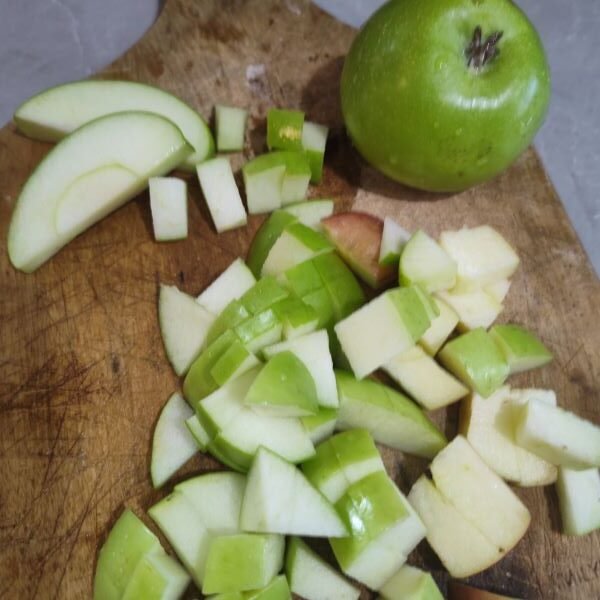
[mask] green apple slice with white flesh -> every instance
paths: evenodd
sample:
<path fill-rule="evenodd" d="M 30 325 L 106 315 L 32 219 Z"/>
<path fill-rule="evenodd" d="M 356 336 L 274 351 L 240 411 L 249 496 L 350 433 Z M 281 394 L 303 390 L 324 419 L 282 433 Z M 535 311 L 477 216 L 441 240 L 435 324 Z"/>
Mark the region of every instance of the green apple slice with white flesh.
<path fill-rule="evenodd" d="M 292 592 L 307 600 L 357 600 L 360 596 L 360 590 L 351 584 L 298 537 L 292 537 L 288 544 L 286 555 L 285 570 Z"/>
<path fill-rule="evenodd" d="M 319 405 L 323 407 L 336 408 L 339 404 L 333 364 L 329 348 L 329 338 L 326 330 L 320 330 L 300 337 L 273 345 L 263 349 L 263 355 L 268 359 L 280 353 L 289 351 L 295 355 L 305 366 L 313 378 Z"/>
<path fill-rule="evenodd" d="M 500 349 L 489 334 L 482 328 L 477 328 L 450 341 L 443 347 L 438 356 L 443 365 L 459 379 L 473 390 L 485 398 L 489 396 L 504 383 L 509 374 L 509 367 Z"/>
<path fill-rule="evenodd" d="M 202 588 L 203 594 L 221 593 L 251 590 L 264 587 L 270 582 L 281 569 L 284 557 L 285 541 L 283 536 L 275 535 L 246 533 L 215 538 L 210 547 L 206 562 Z"/>
<path fill-rule="evenodd" d="M 196 301 L 207 310 L 218 316 L 231 301 L 238 299 L 257 282 L 252 272 L 242 259 L 237 258 L 197 297 Z"/>
<path fill-rule="evenodd" d="M 404 496 L 384 471 L 371 474 L 350 486 L 344 495 L 335 505 L 350 531 L 350 537 L 329 540 L 335 556 L 343 572 L 373 589 L 379 589 L 402 566 L 407 556 L 426 535 L 426 530 L 421 520 Z"/>
<path fill-rule="evenodd" d="M 196 443 L 185 425 L 185 421 L 194 414 L 192 410 L 179 393 L 174 393 L 169 399 L 163 408 L 155 427 L 153 439 L 151 463 L 151 479 L 154 487 L 159 488 L 182 466 L 198 451 Z"/>
<path fill-rule="evenodd" d="M 409 501 L 421 518 L 427 530 L 427 541 L 452 577 L 460 578 L 468 577 L 486 569 L 503 558 L 506 553 L 490 541 L 441 494 L 426 475 L 422 475 L 413 486 L 408 496 Z"/>
<path fill-rule="evenodd" d="M 274 277 L 264 277 L 257 281 L 255 285 L 246 292 L 239 300 L 251 314 L 255 315 L 283 300 L 290 296 L 289 291 L 284 288 Z"/>
<path fill-rule="evenodd" d="M 430 469 L 436 489 L 469 521 L 493 544 L 506 552 L 513 548 L 524 535 L 529 525 L 531 518 L 526 507 L 503 480 L 488 467 L 463 436 L 459 435 L 438 454 L 430 465 Z"/>
<path fill-rule="evenodd" d="M 372 473 L 379 471 L 386 471 L 380 455 L 369 432 L 362 429 L 354 429 L 337 434 L 320 444 L 316 449 L 316 454 L 302 465 L 302 471 L 307 478 L 333 505 L 343 496 L 350 485 Z"/>
<path fill-rule="evenodd" d="M 267 145 L 270 150 L 281 150 L 302 151 L 302 133 L 304 121 L 304 112 L 295 110 L 270 108 L 267 114 Z"/>
<path fill-rule="evenodd" d="M 309 121 L 305 121 L 303 125 L 301 139 L 303 148 L 305 152 L 309 162 L 311 170 L 311 183 L 319 183 L 322 178 L 323 166 L 328 130 L 326 126 Z"/>
<path fill-rule="evenodd" d="M 348 530 L 330 503 L 316 490 L 296 467 L 268 449 L 261 447 L 256 454 L 247 479 L 247 484 L 241 511 L 240 526 L 245 531 L 323 537 L 342 537 L 348 535 Z"/>
<path fill-rule="evenodd" d="M 221 386 L 247 372 L 261 363 L 258 359 L 240 340 L 235 340 L 219 358 L 210 369 L 210 373 L 217 385 Z"/>
<path fill-rule="evenodd" d="M 338 410 L 336 409 L 319 407 L 318 414 L 301 418 L 301 421 L 307 432 L 313 444 L 318 444 L 332 435 L 336 427 Z"/>
<path fill-rule="evenodd" d="M 268 213 L 281 208 L 283 201 L 283 185 L 286 172 L 286 165 L 278 152 L 261 155 L 248 162 L 242 167 L 242 171 L 247 204 L 249 213 L 254 214 Z"/>
<path fill-rule="evenodd" d="M 385 600 L 445 600 L 431 574 L 409 565 L 403 565 L 397 573 L 389 579 L 379 591 L 380 596 Z"/>
<path fill-rule="evenodd" d="M 249 319 L 251 314 L 241 301 L 241 299 L 236 300 L 232 300 L 215 319 L 207 335 L 206 342 L 209 346 L 211 344 L 224 334 L 238 325 L 243 323 Z"/>
<path fill-rule="evenodd" d="M 239 151 L 243 150 L 244 144 L 246 124 L 248 112 L 246 109 L 222 105 L 215 105 L 215 112 L 216 144 L 218 152 L 226 152 Z"/>
<path fill-rule="evenodd" d="M 94 581 L 94 600 L 117 600 L 121 598 L 137 566 L 144 556 L 155 554 L 165 554 L 158 539 L 130 509 L 126 509 L 113 526 L 98 555 Z"/>
<path fill-rule="evenodd" d="M 159 324 L 163 341 L 167 355 L 176 373 L 180 376 L 186 373 L 193 362 L 198 356 L 206 340 L 207 334 L 215 319 L 214 315 L 201 306 L 190 296 L 180 291 L 177 287 L 161 284 L 159 294 Z"/>
<path fill-rule="evenodd" d="M 251 317 L 243 323 L 241 323 L 234 328 L 236 334 L 249 351 L 256 352 L 267 346 L 280 341 L 283 335 L 283 325 L 272 308 L 269 308 Z"/>
<path fill-rule="evenodd" d="M 426 331 L 421 337 L 418 342 L 425 350 L 429 355 L 434 356 L 443 345 L 458 324 L 459 318 L 455 311 L 445 302 L 439 298 L 434 296 L 432 298 L 439 312 L 438 316 L 432 319 L 430 327 Z"/>
<path fill-rule="evenodd" d="M 316 387 L 311 373 L 299 357 L 288 350 L 271 355 L 252 383 L 243 402 L 259 414 L 274 417 L 299 417 L 317 414 L 319 406 Z"/>
<path fill-rule="evenodd" d="M 517 373 L 540 367 L 550 362 L 553 357 L 551 353 L 535 335 L 520 326 L 512 324 L 504 324 L 492 327 L 489 333 L 501 349 L 509 366 L 511 375 Z"/>
<path fill-rule="evenodd" d="M 273 305 L 273 310 L 283 326 L 283 337 L 287 340 L 292 340 L 309 334 L 313 332 L 318 328 L 319 322 L 319 316 L 314 308 L 310 305 L 305 303 L 297 297 L 289 297 Z"/>
<path fill-rule="evenodd" d="M 229 160 L 224 157 L 217 157 L 197 165 L 196 169 L 201 188 L 217 232 L 219 233 L 243 226 L 247 224 L 247 216 L 237 187 Z"/>
<path fill-rule="evenodd" d="M 343 351 L 357 377 L 362 378 L 414 345 L 416 340 L 420 338 L 430 325 L 430 320 L 419 296 L 413 288 L 399 288 L 383 293 L 335 325 L 334 329 Z"/>
<path fill-rule="evenodd" d="M 556 467 L 517 445 L 515 441 L 514 420 L 516 410 L 531 396 L 538 395 L 545 390 L 512 390 L 507 386 L 503 386 L 488 398 L 473 394 L 463 400 L 460 411 L 459 430 L 490 468 L 504 479 L 525 487 L 547 485 L 553 483 L 558 475 Z M 547 400 L 556 404 L 555 396 L 549 395 Z"/>
<path fill-rule="evenodd" d="M 187 189 L 186 181 L 172 177 L 154 177 L 149 179 L 149 186 L 150 202 L 154 234 L 156 241 L 168 241 L 184 239 L 188 234 Z"/>
<path fill-rule="evenodd" d="M 208 434 L 196 414 L 193 414 L 185 420 L 185 424 L 197 447 L 202 452 L 204 452 L 210 440 Z"/>
<path fill-rule="evenodd" d="M 513 248 L 507 242 L 496 230 L 489 226 L 484 225 L 473 228 L 463 228 L 459 230 L 442 232 L 440 236 L 440 245 L 456 263 L 458 267 L 458 275 L 461 279 L 471 281 L 483 285 L 511 277 L 519 266 L 519 259 Z"/>
<path fill-rule="evenodd" d="M 269 275 L 278 276 L 295 266 L 323 253 L 332 252 L 333 248 L 321 234 L 298 222 L 288 224 L 271 248 L 263 264 L 261 273 L 263 277 Z"/>
<path fill-rule="evenodd" d="M 349 373 L 336 370 L 336 378 L 340 403 L 337 428 L 342 429 L 367 428 L 377 442 L 410 454 L 431 458 L 437 454 L 447 443 L 444 435 L 416 404 L 398 392 L 380 383 L 370 379 L 358 380 Z"/>
<path fill-rule="evenodd" d="M 259 590 L 255 590 L 250 592 L 246 592 L 244 600 L 292 600 L 292 596 L 286 577 L 283 575 L 279 575 L 272 580 L 266 587 Z"/>
<path fill-rule="evenodd" d="M 402 250 L 411 237 L 411 234 L 389 217 L 385 217 L 379 255 L 379 263 L 382 265 L 394 265 L 398 263 Z"/>
<path fill-rule="evenodd" d="M 13 266 L 25 272 L 32 272 L 79 234 L 132 198 L 146 187 L 149 178 L 167 173 L 190 153 L 191 148 L 179 130 L 172 122 L 154 114 L 130 112 L 107 116 L 87 124 L 57 144 L 38 165 L 23 187 L 15 205 L 8 234 L 8 253 Z"/>
<path fill-rule="evenodd" d="M 321 220 L 332 215 L 334 210 L 334 201 L 330 199 L 311 199 L 313 200 L 299 202 L 286 205 L 284 210 L 298 219 L 298 221 L 307 226 L 318 231 L 321 231 Z"/>
<path fill-rule="evenodd" d="M 214 143 L 210 130 L 201 116 L 188 105 L 173 95 L 159 88 L 136 82 L 108 80 L 89 80 L 64 84 L 46 90 L 24 102 L 16 111 L 14 119 L 20 131 L 29 137 L 45 141 L 57 141 L 82 126 L 101 117 L 116 113 L 131 111 L 141 111 L 160 115 L 172 122 L 178 127 L 187 141 L 193 148 L 193 152 L 183 159 L 180 167 L 191 171 L 196 164 L 206 159 L 214 154 Z"/>
<path fill-rule="evenodd" d="M 382 366 L 383 370 L 413 398 L 427 410 L 434 410 L 455 402 L 469 393 L 469 389 L 437 364 L 438 363 L 425 352 L 421 346 L 416 345 Z"/>
<path fill-rule="evenodd" d="M 503 305 L 482 289 L 476 289 L 469 291 L 442 291 L 438 292 L 439 297 L 444 301 L 455 311 L 459 318 L 458 329 L 463 332 L 475 329 L 479 327 L 486 329 L 492 324 L 503 310 Z"/>
<path fill-rule="evenodd" d="M 401 254 L 399 264 L 399 280 L 401 285 L 410 285 L 419 282 L 427 291 L 431 292 L 449 289 L 455 285 L 457 273 L 457 266 L 455 262 L 436 241 L 421 230 L 417 230 L 412 236 L 405 246 Z"/>
<path fill-rule="evenodd" d="M 285 173 L 282 185 L 282 206 L 290 205 L 297 202 L 302 201 L 306 198 L 311 175 L 311 170 L 307 158 L 303 152 L 281 152 L 276 154 L 280 154 L 285 166 Z"/>
<path fill-rule="evenodd" d="M 555 465 L 577 470 L 587 469 L 593 467 L 600 468 L 600 427 L 563 409 L 535 399 L 531 399 L 521 407 L 517 414 L 515 439 L 519 445 L 540 457 Z"/>
<path fill-rule="evenodd" d="M 581 536 L 600 528 L 600 475 L 597 468 L 582 470 L 572 470 L 560 467 L 557 482 L 557 489 L 562 522 L 563 534 Z"/>
<path fill-rule="evenodd" d="M 182 597 L 190 582 L 190 576 L 173 558 L 165 554 L 152 554 L 144 556 L 138 564 L 131 578 L 121 600 L 138 600 L 142 598 L 146 600 L 177 600 Z"/>
<path fill-rule="evenodd" d="M 499 303 L 501 304 L 506 297 L 510 289 L 511 281 L 507 278 L 501 279 L 488 284 L 484 285 L 483 290 L 487 293 Z"/>

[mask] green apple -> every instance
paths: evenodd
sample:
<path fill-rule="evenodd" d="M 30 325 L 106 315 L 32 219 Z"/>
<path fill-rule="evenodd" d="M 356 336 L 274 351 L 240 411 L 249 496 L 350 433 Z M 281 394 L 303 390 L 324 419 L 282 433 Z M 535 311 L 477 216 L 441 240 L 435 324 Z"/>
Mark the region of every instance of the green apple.
<path fill-rule="evenodd" d="M 358 600 L 360 596 L 360 590 L 351 584 L 298 537 L 292 537 L 288 544 L 286 555 L 285 570 L 292 592 L 307 600 Z"/>
<path fill-rule="evenodd" d="M 486 284 L 483 288 L 485 292 L 495 299 L 498 303 L 502 304 L 509 291 L 511 284 L 511 280 L 507 278 L 503 278 L 493 282 Z"/>
<path fill-rule="evenodd" d="M 334 201 L 330 199 L 312 199 L 312 200 L 293 203 L 286 205 L 284 211 L 296 217 L 303 224 L 316 230 L 321 230 L 321 220 L 332 215 L 334 210 Z"/>
<path fill-rule="evenodd" d="M 318 291 L 323 290 L 325 286 L 324 282 L 317 268 L 317 258 L 321 259 L 327 256 L 336 256 L 333 253 L 320 256 L 298 264 L 285 271 L 282 277 L 284 284 L 295 294 L 299 297 L 304 299 L 307 294 Z"/>
<path fill-rule="evenodd" d="M 407 556 L 426 535 L 426 528 L 407 500 L 384 472 L 375 472 L 350 486 L 344 495 L 336 504 L 336 508 L 346 523 L 352 535 L 339 539 L 330 539 L 330 543 L 339 565 L 346 574 L 363 583 L 372 589 L 379 589 L 404 563 Z"/>
<path fill-rule="evenodd" d="M 158 307 L 159 325 L 167 356 L 177 374 L 181 376 L 185 374 L 204 346 L 208 333 L 215 319 L 214 315 L 200 305 L 191 297 L 177 289 L 177 287 L 160 284 Z"/>
<path fill-rule="evenodd" d="M 551 361 L 553 357 L 551 353 L 535 335 L 520 326 L 512 324 L 505 324 L 503 325 L 495 325 L 489 332 L 491 336 L 501 349 L 509 366 L 511 374 L 517 373 L 543 366 Z"/>
<path fill-rule="evenodd" d="M 146 187 L 149 178 L 167 173 L 190 154 L 191 148 L 177 127 L 165 118 L 149 113 L 130 112 L 106 116 L 85 125 L 56 145 L 38 165 L 24 185 L 15 204 L 8 233 L 8 254 L 14 267 L 26 272 L 32 272 L 78 235 L 132 198 Z"/>
<path fill-rule="evenodd" d="M 545 117 L 550 95 L 550 74 L 540 38 L 523 12 L 512 2 L 505 0 L 489 0 L 482 4 L 468 0 L 440 0 L 424 3 L 417 0 L 397 0 L 384 4 L 362 28 L 345 60 L 341 81 L 342 110 L 347 130 L 360 153 L 375 167 L 392 178 L 411 186 L 433 191 L 458 191 L 489 179 L 507 168 L 530 143 Z"/>
<path fill-rule="evenodd" d="M 418 568 L 407 565 L 403 565 L 397 573 L 389 579 L 379 591 L 381 597 L 385 600 L 444 600 L 444 598 L 430 573 L 425 572 Z"/>
<path fill-rule="evenodd" d="M 417 345 L 402 353 L 383 365 L 383 370 L 413 398 L 427 410 L 434 410 L 455 402 L 469 393 L 469 389 L 446 371 L 418 345 Z"/>
<path fill-rule="evenodd" d="M 296 354 L 289 350 L 285 350 L 273 354 L 255 378 L 246 395 L 244 403 L 260 414 L 283 417 L 297 417 L 313 415 L 318 412 L 319 401 L 313 376 L 305 364 Z"/>
<path fill-rule="evenodd" d="M 459 318 L 455 311 L 445 302 L 437 297 L 433 297 L 433 301 L 438 309 L 438 316 L 432 319 L 430 326 L 421 337 L 418 342 L 425 350 L 429 355 L 434 356 L 443 345 L 458 324 Z"/>
<path fill-rule="evenodd" d="M 600 468 L 600 427 L 565 410 L 537 399 L 531 399 L 521 407 L 517 415 L 516 424 L 516 441 L 521 446 L 540 457 L 555 465 L 577 470 L 587 469 L 593 467 Z"/>
<path fill-rule="evenodd" d="M 280 570 L 283 563 L 285 544 L 283 536 L 275 535 L 246 534 L 216 537 L 211 544 L 206 561 L 205 571 L 202 588 L 203 594 L 207 594 L 251 590 L 266 586 Z"/>
<path fill-rule="evenodd" d="M 280 156 L 285 165 L 285 174 L 282 186 L 282 205 L 284 206 L 293 204 L 306 198 L 311 175 L 311 171 L 309 163 L 305 154 L 301 152 L 275 152 L 271 154 Z"/>
<path fill-rule="evenodd" d="M 568 535 L 581 536 L 600 528 L 600 475 L 597 468 L 582 470 L 572 470 L 560 467 L 557 482 L 557 487 L 563 532 Z"/>
<path fill-rule="evenodd" d="M 454 339 L 447 343 L 440 352 L 438 356 L 442 363 L 446 367 L 464 383 L 485 398 L 489 396 L 502 385 L 509 374 L 509 368 L 504 356 L 490 335 L 482 328 L 477 328 Z"/>
<path fill-rule="evenodd" d="M 215 112 L 216 144 L 218 152 L 224 152 L 239 151 L 243 150 L 244 144 L 246 124 L 248 113 L 247 109 L 222 105 L 215 105 Z"/>
<path fill-rule="evenodd" d="M 342 537 L 348 535 L 348 530 L 330 503 L 318 492 L 295 466 L 262 446 L 256 454 L 250 470 L 240 516 L 240 525 L 243 530 L 252 532 L 324 537 Z"/>
<path fill-rule="evenodd" d="M 210 374 L 218 386 L 221 386 L 231 380 L 235 379 L 246 372 L 260 364 L 260 362 L 257 358 L 240 339 L 236 339 L 218 359 L 214 364 L 210 370 Z"/>
<path fill-rule="evenodd" d="M 224 157 L 217 157 L 197 165 L 196 169 L 201 188 L 214 224 L 218 233 L 247 225 L 247 216 L 237 187 L 229 160 Z"/>
<path fill-rule="evenodd" d="M 155 488 L 161 487 L 167 480 L 197 452 L 197 445 L 185 425 L 185 421 L 193 415 L 193 411 L 179 393 L 174 393 L 169 399 L 162 410 L 155 427 L 152 447 L 151 466 L 150 470 L 152 482 Z"/>
<path fill-rule="evenodd" d="M 241 297 L 240 301 L 251 314 L 255 315 L 274 305 L 278 302 L 288 297 L 289 293 L 285 288 L 280 285 L 274 277 L 263 277 Z"/>
<path fill-rule="evenodd" d="M 291 296 L 280 301 L 273 306 L 273 310 L 278 319 L 283 324 L 283 337 L 287 340 L 292 340 L 309 334 L 313 332 L 318 328 L 319 320 L 319 316 L 314 308 L 296 297 Z"/>
<path fill-rule="evenodd" d="M 154 235 L 156 241 L 168 241 L 184 239 L 188 234 L 187 189 L 186 181 L 172 177 L 151 177 L 149 181 L 150 202 Z"/>
<path fill-rule="evenodd" d="M 238 299 L 257 282 L 250 268 L 240 258 L 236 258 L 196 299 L 197 303 L 213 314 L 219 315 L 231 301 Z"/>
<path fill-rule="evenodd" d="M 196 414 L 193 414 L 185 420 L 185 424 L 199 451 L 204 452 L 210 440 L 208 434 Z"/>
<path fill-rule="evenodd" d="M 268 585 L 260 590 L 255 590 L 250 592 L 246 592 L 245 600 L 292 600 L 291 592 L 286 577 L 283 575 L 279 575 L 272 580 Z"/>
<path fill-rule="evenodd" d="M 370 379 L 358 380 L 348 373 L 336 370 L 336 377 L 340 404 L 337 427 L 339 429 L 367 428 L 377 442 L 410 454 L 431 458 L 447 443 L 445 436 L 423 412 L 411 400 L 389 387 Z"/>
<path fill-rule="evenodd" d="M 311 122 L 305 121 L 303 125 L 301 141 L 311 169 L 311 183 L 319 183 L 322 178 L 323 167 L 326 144 L 328 133 L 328 129 L 326 126 Z"/>
<path fill-rule="evenodd" d="M 159 88 L 131 81 L 101 80 L 87 80 L 64 84 L 46 90 L 24 102 L 16 111 L 14 119 L 20 131 L 30 137 L 44 141 L 58 141 L 68 134 L 93 120 L 110 114 L 131 111 L 141 111 L 161 115 L 176 125 L 194 151 L 178 166 L 192 172 L 196 164 L 205 160 L 214 154 L 214 142 L 210 131 L 202 117 L 188 105 L 173 95 Z"/>
<path fill-rule="evenodd" d="M 250 311 L 243 305 L 241 298 L 230 302 L 213 322 L 206 336 L 206 344 L 210 345 L 222 335 L 248 320 L 251 316 Z"/>
<path fill-rule="evenodd" d="M 126 509 L 115 523 L 99 552 L 94 581 L 94 599 L 99 600 L 117 600 L 122 597 L 132 576 L 143 557 L 152 554 L 165 554 L 158 539 L 130 509 Z"/>
<path fill-rule="evenodd" d="M 427 291 L 431 292 L 449 289 L 455 285 L 457 272 L 457 266 L 455 262 L 440 246 L 437 242 L 420 229 L 410 237 L 402 251 L 399 262 L 399 280 L 401 285 L 409 285 L 418 283 L 424 286 Z"/>
<path fill-rule="evenodd" d="M 503 307 L 493 296 L 489 294 L 483 289 L 474 289 L 467 291 L 450 290 L 438 292 L 438 296 L 445 302 L 455 311 L 459 318 L 458 327 L 460 331 L 466 331 L 475 329 L 479 327 L 486 329 L 491 326 L 502 311 Z"/>
<path fill-rule="evenodd" d="M 379 255 L 379 263 L 382 265 L 396 265 L 399 261 L 401 252 L 411 236 L 409 232 L 398 224 L 391 217 L 385 217 Z"/>
<path fill-rule="evenodd" d="M 123 600 L 138 600 L 142 598 L 146 600 L 177 600 L 182 597 L 190 581 L 190 577 L 177 561 L 165 554 L 152 555 L 145 555 L 138 564 L 132 576 L 122 597 Z"/>
<path fill-rule="evenodd" d="M 257 214 L 271 212 L 282 207 L 283 201 L 283 184 L 286 173 L 286 165 L 278 152 L 261 155 L 248 162 L 242 167 L 242 171 L 249 214 Z"/>
<path fill-rule="evenodd" d="M 304 122 L 304 112 L 293 110 L 277 109 L 271 108 L 267 114 L 267 145 L 270 150 L 283 150 L 302 151 L 302 133 Z"/>
<path fill-rule="evenodd" d="M 257 352 L 266 346 L 273 344 L 281 340 L 283 333 L 283 325 L 272 308 L 268 308 L 250 318 L 234 327 L 234 331 L 241 341 L 247 348 L 250 352 Z"/>
<path fill-rule="evenodd" d="M 320 407 L 318 413 L 314 415 L 303 417 L 301 421 L 307 432 L 313 444 L 318 444 L 332 435 L 336 427 L 338 410 L 336 409 Z"/>

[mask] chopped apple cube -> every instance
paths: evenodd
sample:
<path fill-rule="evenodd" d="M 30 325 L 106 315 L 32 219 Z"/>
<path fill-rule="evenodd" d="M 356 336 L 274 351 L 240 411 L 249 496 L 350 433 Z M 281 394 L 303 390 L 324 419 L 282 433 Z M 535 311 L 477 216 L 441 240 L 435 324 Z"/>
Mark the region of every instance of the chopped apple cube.
<path fill-rule="evenodd" d="M 122 600 L 137 600 L 141 598 L 148 600 L 168 600 L 181 598 L 190 582 L 190 576 L 176 560 L 166 554 L 146 554 L 138 564 L 131 578 L 123 595 L 121 596 Z M 96 595 L 93 597 L 98 600 L 104 596 Z"/>
<path fill-rule="evenodd" d="M 149 179 L 149 189 L 152 218 L 155 240 L 160 241 L 167 241 L 183 239 L 188 236 L 187 187 L 185 181 L 172 177 L 154 177 Z"/>
<path fill-rule="evenodd" d="M 600 475 L 597 468 L 578 471 L 560 467 L 557 483 L 557 488 L 563 527 L 563 532 L 569 535 L 583 535 L 600 528 Z"/>
<path fill-rule="evenodd" d="M 419 340 L 419 344 L 424 348 L 426 352 L 432 356 L 436 354 L 457 326 L 459 319 L 455 311 L 445 302 L 439 298 L 433 296 L 433 300 L 439 312 L 438 316 L 432 319 L 430 326 Z"/>
<path fill-rule="evenodd" d="M 218 152 L 242 151 L 244 145 L 244 140 L 247 116 L 248 112 L 246 109 L 221 105 L 215 105 L 216 143 Z"/>
<path fill-rule="evenodd" d="M 511 281 L 506 278 L 505 279 L 501 279 L 488 284 L 484 285 L 483 290 L 493 298 L 501 305 L 509 291 L 511 285 Z"/>
<path fill-rule="evenodd" d="M 517 325 L 509 324 L 504 325 L 497 325 L 492 328 L 489 333 L 501 349 L 509 366 L 511 375 L 517 373 L 543 366 L 551 361 L 553 357 L 551 353 L 537 337 L 525 329 Z"/>
<path fill-rule="evenodd" d="M 475 329 L 479 327 L 486 329 L 494 322 L 501 312 L 504 307 L 489 294 L 481 289 L 474 289 L 470 291 L 442 291 L 438 292 L 439 297 L 444 301 L 455 311 L 459 318 L 458 328 L 462 331 L 466 331 Z"/>
<path fill-rule="evenodd" d="M 384 265 L 394 265 L 398 263 L 402 250 L 410 238 L 411 234 L 389 217 L 385 217 L 379 255 L 379 264 Z"/>
<path fill-rule="evenodd" d="M 307 156 L 311 169 L 311 183 L 319 183 L 322 178 L 323 166 L 328 130 L 326 126 L 311 122 L 305 120 L 302 130 L 302 146 Z"/>

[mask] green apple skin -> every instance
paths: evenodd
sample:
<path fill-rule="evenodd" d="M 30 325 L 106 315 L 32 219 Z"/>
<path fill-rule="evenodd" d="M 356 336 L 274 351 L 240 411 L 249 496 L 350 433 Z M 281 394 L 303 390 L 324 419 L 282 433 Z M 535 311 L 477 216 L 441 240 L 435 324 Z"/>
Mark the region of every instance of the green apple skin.
<path fill-rule="evenodd" d="M 267 586 L 259 590 L 250 591 L 245 593 L 245 600 L 291 600 L 292 596 L 290 590 L 286 577 L 283 575 L 279 575 L 272 580 Z"/>
<path fill-rule="evenodd" d="M 296 110 L 276 109 L 269 109 L 267 116 L 267 145 L 270 150 L 278 149 L 283 150 L 302 151 L 302 134 L 304 122 L 304 113 Z"/>
<path fill-rule="evenodd" d="M 521 10 L 509 0 L 487 0 L 481 3 L 470 0 L 395 0 L 386 4 L 370 18 L 355 40 L 345 61 L 341 83 L 342 109 L 347 129 L 355 145 L 368 162 L 391 178 L 414 187 L 434 191 L 458 191 L 491 178 L 509 166 L 529 144 L 543 121 L 550 98 L 550 75 L 542 44 L 536 31 Z M 485 39 L 495 31 L 503 34 L 497 45 L 500 52 L 479 70 L 467 64 L 466 50 L 478 25 Z"/>
<path fill-rule="evenodd" d="M 501 325 L 496 325 L 490 329 L 489 333 L 501 349 L 509 365 L 511 374 L 517 373 L 542 366 L 549 363 L 553 357 L 551 353 L 537 337 L 525 329 L 517 325 L 511 324 L 505 324 Z"/>
<path fill-rule="evenodd" d="M 130 580 L 121 600 L 138 600 L 142 598 L 146 600 L 167 600 L 173 598 L 180 598 L 186 590 L 190 581 L 190 576 L 176 560 L 165 554 L 154 555 L 150 554 L 143 557 Z"/>
<path fill-rule="evenodd" d="M 279 284 L 274 277 L 265 277 L 261 279 L 240 298 L 240 302 L 250 313 L 254 315 L 261 312 L 289 296 L 289 292 Z"/>
<path fill-rule="evenodd" d="M 232 300 L 225 308 L 213 323 L 207 334 L 205 343 L 209 345 L 222 335 L 226 331 L 233 328 L 242 323 L 250 317 L 250 313 L 242 303 L 241 300 Z"/>
<path fill-rule="evenodd" d="M 399 571 L 379 590 L 380 596 L 385 600 L 396 600 L 401 597 L 404 600 L 444 600 L 444 598 L 430 573 L 408 565 L 403 565 Z"/>

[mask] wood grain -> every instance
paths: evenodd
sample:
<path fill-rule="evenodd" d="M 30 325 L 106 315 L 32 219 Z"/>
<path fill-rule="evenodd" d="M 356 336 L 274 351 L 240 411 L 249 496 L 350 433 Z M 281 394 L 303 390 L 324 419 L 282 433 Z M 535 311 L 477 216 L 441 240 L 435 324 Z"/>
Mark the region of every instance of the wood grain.
<path fill-rule="evenodd" d="M 237 256 L 244 255 L 261 219 L 252 218 L 249 227 L 216 236 L 195 181 L 190 180 L 190 236 L 186 241 L 160 245 L 153 241 L 146 193 L 92 228 L 31 276 L 12 270 L 4 250 L 0 256 L 0 598 L 90 598 L 97 549 L 125 505 L 136 508 L 139 515 L 163 494 L 151 489 L 148 473 L 151 433 L 160 408 L 179 383 L 167 363 L 156 321 L 157 282 L 174 283 L 189 293 L 196 294 Z M 408 228 L 420 226 L 435 234 L 446 228 L 489 223 L 503 233 L 517 249 L 523 261 L 500 320 L 520 322 L 536 330 L 556 354 L 552 366 L 514 379 L 514 384 L 547 386 L 556 389 L 561 404 L 600 423 L 600 286 L 535 153 L 529 149 L 509 171 L 487 184 L 462 194 L 443 196 L 415 192 L 382 178 L 358 158 L 343 134 L 338 99 L 338 79 L 343 59 L 355 33 L 303 0 L 169 0 L 158 22 L 139 44 L 100 76 L 154 83 L 181 96 L 207 117 L 217 101 L 250 107 L 252 117 L 246 157 L 263 148 L 265 110 L 272 105 L 303 108 L 309 118 L 332 126 L 324 180 L 313 195 L 336 196 L 337 205 L 395 217 Z M 525 598 L 600 598 L 600 533 L 575 540 L 560 535 L 555 491 L 548 488 L 518 491 L 533 513 L 533 523 L 523 542 L 497 566 L 471 579 L 476 586 Z M 22 184 L 49 147 L 21 137 L 10 124 L 0 132 L 0 237 L 5 241 L 10 215 Z M 385 451 L 386 461 L 405 493 L 425 463 Z M 445 589 L 447 575 L 425 542 L 411 557 L 412 563 L 428 567 Z M 188 473 L 218 468 L 217 461 L 197 458 L 184 469 Z M 436 416 L 451 434 L 456 426 L 456 410 Z"/>

